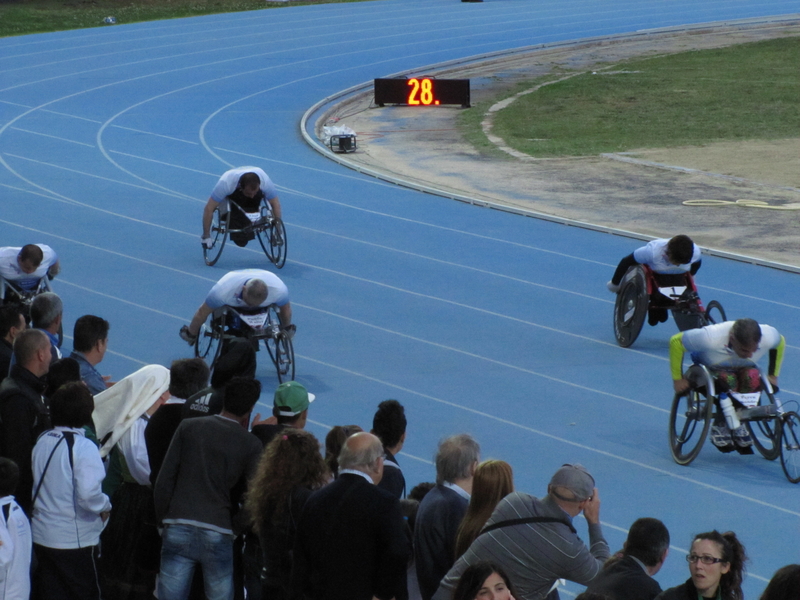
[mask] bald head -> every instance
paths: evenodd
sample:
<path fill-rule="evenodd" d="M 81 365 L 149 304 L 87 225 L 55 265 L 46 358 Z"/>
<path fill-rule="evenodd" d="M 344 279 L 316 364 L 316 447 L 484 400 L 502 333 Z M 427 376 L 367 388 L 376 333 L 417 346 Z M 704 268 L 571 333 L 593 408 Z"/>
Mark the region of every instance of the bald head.
<path fill-rule="evenodd" d="M 368 474 L 376 484 L 380 481 L 383 471 L 383 445 L 378 437 L 370 433 L 359 432 L 346 439 L 338 458 L 340 470 L 345 469 L 357 470 Z"/>
<path fill-rule="evenodd" d="M 43 331 L 35 329 L 28 329 L 19 333 L 14 341 L 13 348 L 17 363 L 24 368 L 28 370 L 38 377 L 48 373 L 51 356 L 51 344 L 49 339 Z"/>

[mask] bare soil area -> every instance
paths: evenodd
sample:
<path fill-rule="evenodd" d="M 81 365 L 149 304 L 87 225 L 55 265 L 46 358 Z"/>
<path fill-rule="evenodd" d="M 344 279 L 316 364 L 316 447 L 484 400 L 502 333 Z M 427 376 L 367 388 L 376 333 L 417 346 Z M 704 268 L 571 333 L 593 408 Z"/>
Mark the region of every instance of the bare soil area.
<path fill-rule="evenodd" d="M 466 142 L 454 124 L 459 108 L 420 109 L 394 106 L 371 107 L 371 92 L 351 100 L 320 120 L 319 127 L 332 116 L 357 131 L 358 152 L 346 155 L 346 160 L 419 186 L 433 187 L 445 193 L 652 236 L 690 235 L 703 247 L 800 268 L 800 132 L 788 132 L 797 136 L 786 140 L 710 144 L 699 147 L 646 150 L 585 158 L 536 159 L 526 156 L 483 154 Z M 560 69 L 588 70 L 638 56 L 661 55 L 695 49 L 713 48 L 777 37 L 800 36 L 800 17 L 770 23 L 736 22 L 699 29 L 633 34 L 607 41 L 536 50 L 493 61 L 437 73 L 439 77 L 470 77 L 473 102 L 499 97 L 522 82 Z M 684 205 L 684 201 L 715 200 L 715 206 Z M 492 137 L 489 124 L 490 139 L 502 149 L 503 141 Z M 763 203 L 757 209 L 752 201 Z"/>

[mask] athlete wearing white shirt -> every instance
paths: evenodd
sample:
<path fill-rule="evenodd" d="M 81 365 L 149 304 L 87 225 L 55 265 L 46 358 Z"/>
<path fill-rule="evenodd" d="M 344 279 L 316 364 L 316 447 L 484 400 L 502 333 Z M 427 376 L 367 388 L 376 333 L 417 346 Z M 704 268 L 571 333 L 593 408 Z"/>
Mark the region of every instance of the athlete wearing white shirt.
<path fill-rule="evenodd" d="M 222 214 L 226 214 L 229 207 L 223 204 L 230 198 L 247 212 L 258 212 L 258 208 L 261 198 L 265 199 L 269 204 L 273 218 L 282 219 L 281 207 L 275 186 L 263 170 L 257 167 L 246 166 L 229 170 L 222 175 L 212 191 L 203 212 L 201 243 L 209 248 L 213 244 L 210 234 L 214 211 L 219 207 Z M 250 222 L 240 214 L 235 208 L 231 215 L 231 228 L 237 229 Z M 237 245 L 244 246 L 247 242 L 246 238 L 236 237 L 233 233 L 231 238 Z"/>
<path fill-rule="evenodd" d="M 619 285 L 623 277 L 629 268 L 638 264 L 648 265 L 656 274 L 670 275 L 690 273 L 694 275 L 699 269 L 701 265 L 701 249 L 686 235 L 677 235 L 670 239 L 656 239 L 637 249 L 631 254 L 621 260 L 611 280 L 607 285 L 610 291 L 616 293 L 619 289 Z"/>
<path fill-rule="evenodd" d="M 192 346 L 203 323 L 214 310 L 226 306 L 245 309 L 252 308 L 265 308 L 273 304 L 278 307 L 281 328 L 293 333 L 295 327 L 291 325 L 292 313 L 288 288 L 276 275 L 268 271 L 253 269 L 231 271 L 221 278 L 208 294 L 204 302 L 198 309 L 188 327 L 184 325 L 180 331 L 180 337 Z"/>
<path fill-rule="evenodd" d="M 0 276 L 3 280 L 12 282 L 18 287 L 26 291 L 32 290 L 44 276 L 54 277 L 60 272 L 60 265 L 57 254 L 51 247 L 43 244 L 29 244 L 22 247 L 0 247 Z"/>

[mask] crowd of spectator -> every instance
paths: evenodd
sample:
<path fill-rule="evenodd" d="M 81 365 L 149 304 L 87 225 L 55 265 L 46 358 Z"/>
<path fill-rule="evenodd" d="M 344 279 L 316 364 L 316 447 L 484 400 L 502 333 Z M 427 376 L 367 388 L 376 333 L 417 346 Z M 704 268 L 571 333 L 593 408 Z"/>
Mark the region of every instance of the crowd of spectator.
<path fill-rule="evenodd" d="M 613 555 L 601 531 L 599 490 L 591 473 L 580 464 L 565 464 L 553 474 L 542 497 L 515 490 L 512 466 L 502 460 L 481 460 L 480 444 L 464 433 L 441 439 L 435 457 L 435 481 L 408 488 L 398 456 L 406 440 L 407 417 L 398 400 L 379 402 L 369 431 L 357 425 L 333 426 L 323 445 L 305 429 L 314 395 L 296 381 L 283 382 L 274 392 L 272 416 L 252 415 L 262 391 L 255 374 L 255 354 L 251 343 L 239 339 L 227 344 L 213 374 L 201 358 L 175 360 L 169 368 L 150 364 L 115 383 L 97 370 L 108 348 L 109 321 L 87 314 L 75 321 L 72 353 L 66 357 L 61 349 L 63 305 L 56 293 L 44 292 L 31 302 L 28 328 L 24 308 L 7 302 L 0 310 L 0 599 L 133 600 L 203 598 L 210 600 L 555 600 L 563 579 L 587 586 L 579 600 L 743 600 L 741 586 L 748 556 L 734 532 L 697 533 L 686 557 L 690 578 L 664 591 L 654 578 L 668 558 L 671 538 L 665 525 L 656 518 L 640 518 L 631 525 L 624 547 Z M 796 600 L 800 591 L 800 564 L 780 568 L 762 595 L 762 600 Z M 583 513 L 588 527 L 588 545 L 581 541 L 573 519 Z"/>

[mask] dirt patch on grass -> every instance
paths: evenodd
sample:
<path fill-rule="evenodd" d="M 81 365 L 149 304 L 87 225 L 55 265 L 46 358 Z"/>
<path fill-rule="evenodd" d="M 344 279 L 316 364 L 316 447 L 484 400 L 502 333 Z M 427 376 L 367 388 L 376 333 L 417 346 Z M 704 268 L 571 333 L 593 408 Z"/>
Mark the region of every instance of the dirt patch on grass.
<path fill-rule="evenodd" d="M 477 148 L 466 141 L 455 124 L 460 108 L 419 109 L 404 107 L 371 108 L 371 94 L 364 94 L 334 111 L 358 134 L 359 151 L 346 159 L 409 182 L 480 200 L 657 237 L 686 233 L 704 247 L 800 267 L 799 242 L 800 208 L 800 137 L 785 140 L 713 143 L 700 147 L 645 150 L 603 157 L 539 159 L 509 155 Z M 800 20 L 773 23 L 743 22 L 691 30 L 641 34 L 561 48 L 549 48 L 438 73 L 442 76 L 471 78 L 473 104 L 502 95 L 517 88 L 520 82 L 566 69 L 588 70 L 632 58 L 716 47 L 779 37 L 800 36 Z M 714 207 L 684 205 L 685 200 L 711 199 L 725 202 Z M 746 207 L 736 200 L 754 200 L 787 210 Z"/>

